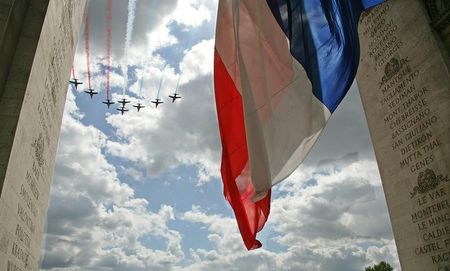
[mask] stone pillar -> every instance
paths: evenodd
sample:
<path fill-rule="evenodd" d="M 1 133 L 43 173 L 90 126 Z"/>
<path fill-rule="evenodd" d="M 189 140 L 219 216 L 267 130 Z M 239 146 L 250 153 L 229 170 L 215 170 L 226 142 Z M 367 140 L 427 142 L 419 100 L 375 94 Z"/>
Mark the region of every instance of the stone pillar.
<path fill-rule="evenodd" d="M 426 7 L 422 0 L 389 0 L 362 16 L 359 28 L 361 43 L 361 60 L 357 79 L 381 176 L 401 265 L 403 271 L 450 271 L 450 76 L 447 64 L 449 59 L 442 41 L 432 27 Z"/>
<path fill-rule="evenodd" d="M 38 270 L 38 264 L 44 225 L 57 145 L 70 72 L 77 43 L 86 0 L 0 0 L 0 181 L 0 271 L 21 270 Z"/>
<path fill-rule="evenodd" d="M 445 46 L 448 54 L 450 54 L 450 1 L 446 0 L 424 0 L 426 8 L 430 17 L 430 22 L 433 28 L 437 33 Z"/>

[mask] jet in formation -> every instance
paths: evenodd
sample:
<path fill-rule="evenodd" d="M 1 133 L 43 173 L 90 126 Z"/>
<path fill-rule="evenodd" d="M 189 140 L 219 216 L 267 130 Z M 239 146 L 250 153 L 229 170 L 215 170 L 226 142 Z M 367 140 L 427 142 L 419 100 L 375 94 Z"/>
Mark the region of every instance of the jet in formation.
<path fill-rule="evenodd" d="M 171 98 L 172 98 L 172 103 L 174 103 L 176 99 L 178 99 L 182 97 L 180 96 L 176 93 L 173 94 L 168 96 Z"/>
<path fill-rule="evenodd" d="M 155 108 L 157 108 L 159 104 L 165 103 L 161 100 L 162 99 L 157 98 L 153 101 L 150 101 L 155 104 Z"/>
<path fill-rule="evenodd" d="M 124 98 L 120 100 L 119 99 L 118 103 L 122 104 L 122 107 L 125 107 L 126 104 L 131 102 Z"/>
<path fill-rule="evenodd" d="M 137 108 L 137 112 L 139 112 L 141 108 L 145 108 L 146 107 L 141 104 L 142 103 L 137 103 L 137 105 L 133 105 L 133 107 Z"/>
<path fill-rule="evenodd" d="M 121 115 L 124 115 L 125 112 L 130 111 L 127 109 L 123 106 L 119 108 L 116 109 L 121 112 Z"/>
<path fill-rule="evenodd" d="M 83 84 L 82 82 L 79 82 L 77 78 L 72 79 L 74 80 L 69 80 L 70 83 L 74 85 L 77 90 L 78 85 Z"/>
<path fill-rule="evenodd" d="M 115 103 L 109 99 L 106 99 L 108 100 L 101 102 L 105 104 L 106 104 L 109 109 L 111 107 L 109 106 Z"/>
<path fill-rule="evenodd" d="M 92 89 L 91 88 L 85 91 L 84 92 L 90 95 L 91 99 L 94 97 L 92 96 L 98 94 L 98 92 L 96 92 Z"/>

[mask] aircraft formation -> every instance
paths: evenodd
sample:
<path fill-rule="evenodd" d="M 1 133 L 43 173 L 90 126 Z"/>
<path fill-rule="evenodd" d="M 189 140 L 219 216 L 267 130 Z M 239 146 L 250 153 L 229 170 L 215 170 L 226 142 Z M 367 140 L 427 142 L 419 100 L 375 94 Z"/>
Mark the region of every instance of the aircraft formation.
<path fill-rule="evenodd" d="M 121 115 L 124 115 L 124 113 L 129 111 L 130 110 L 126 108 L 126 105 L 131 102 L 130 101 L 124 98 L 121 99 L 115 102 L 108 98 L 106 100 L 102 102 L 102 103 L 106 105 L 109 110 L 110 106 L 116 103 L 120 104 L 122 105 L 117 108 L 117 111 L 121 112 Z M 72 84 L 77 90 L 79 85 L 83 84 L 84 83 L 78 80 L 80 79 L 74 78 L 68 81 L 70 82 L 68 83 Z M 172 99 L 172 103 L 174 103 L 177 99 L 181 99 L 182 97 L 175 91 L 173 94 L 167 96 Z M 89 95 L 92 100 L 93 96 L 98 94 L 93 88 L 89 88 L 89 89 L 84 91 L 85 93 Z M 155 99 L 151 101 L 151 103 L 155 104 L 155 108 L 158 108 L 158 105 L 162 104 L 165 102 L 163 100 L 159 98 L 155 98 Z M 146 107 L 140 102 L 135 103 L 137 104 L 131 105 L 136 108 L 137 112 L 140 112 L 141 109 Z"/>
<path fill-rule="evenodd" d="M 105 0 L 106 18 L 105 16 L 106 47 L 106 67 L 105 71 L 106 79 L 105 89 L 106 99 L 102 103 L 106 105 L 108 109 L 116 103 L 120 105 L 115 109 L 123 115 L 130 110 L 126 106 L 131 102 L 124 98 L 114 102 L 111 97 L 110 79 L 111 65 L 111 37 L 113 33 L 111 21 L 112 15 L 112 0 Z M 95 94 L 96 95 L 100 93 L 92 87 L 91 77 L 90 26 L 90 16 L 87 3 L 86 3 L 84 18 L 84 45 L 86 53 L 86 81 L 87 89 L 83 92 L 89 95 L 92 100 Z M 136 5 L 137 1 L 128 1 L 128 14 L 126 28 L 125 46 L 124 51 L 125 59 L 127 59 L 127 52 L 129 51 L 130 43 L 132 39 L 136 9 Z M 156 108 L 165 102 L 160 97 L 160 93 L 163 82 L 166 66 L 163 67 L 156 98 L 150 102 L 155 105 Z M 124 67 L 121 68 L 125 78 L 122 90 L 122 97 L 125 97 L 129 86 L 128 77 L 128 63 L 125 63 Z M 145 107 L 141 102 L 143 85 L 143 79 L 141 76 L 140 81 L 140 90 L 137 103 L 132 105 L 138 112 Z M 68 81 L 77 89 L 82 84 L 76 76 L 75 71 L 75 64 L 72 68 L 72 78 Z M 181 75 L 179 75 L 177 85 L 173 94 L 168 96 L 172 101 L 173 103 L 182 97 L 177 93 Z M 148 63 L 149 62 L 145 62 L 144 69 Z"/>

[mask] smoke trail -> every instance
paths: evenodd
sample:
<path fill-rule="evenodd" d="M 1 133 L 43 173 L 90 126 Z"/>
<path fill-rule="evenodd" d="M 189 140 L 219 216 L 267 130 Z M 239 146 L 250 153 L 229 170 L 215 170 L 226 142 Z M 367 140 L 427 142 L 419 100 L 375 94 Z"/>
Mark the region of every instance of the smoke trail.
<path fill-rule="evenodd" d="M 123 89 L 123 95 L 125 95 L 125 92 L 128 87 L 128 71 L 127 56 L 131 41 L 134 28 L 134 24 L 136 9 L 137 0 L 129 0 L 128 3 L 128 14 L 126 30 L 125 46 L 124 50 L 125 64 L 125 75 L 124 73 L 125 81 L 125 85 Z"/>
<path fill-rule="evenodd" d="M 161 97 L 160 96 L 160 93 L 163 81 L 165 71 L 167 64 L 166 64 L 163 69 L 162 72 L 159 84 L 159 86 L 157 94 L 157 98 Z"/>
<path fill-rule="evenodd" d="M 181 76 L 181 72 L 180 71 L 179 76 L 177 82 L 177 83 L 174 93 L 176 94 L 178 90 L 179 86 L 179 84 Z"/>
<path fill-rule="evenodd" d="M 110 81 L 111 59 L 111 43 L 112 31 L 111 27 L 112 17 L 112 0 L 106 0 L 106 37 L 107 35 L 106 44 L 106 59 L 107 63 L 106 72 L 106 96 L 107 100 L 110 99 Z"/>
<path fill-rule="evenodd" d="M 127 52 L 129 48 L 131 41 L 134 28 L 134 24 L 136 8 L 137 0 L 129 0 L 128 5 L 128 15 L 126 32 L 125 47 L 125 52 Z"/>
<path fill-rule="evenodd" d="M 139 95 L 138 97 L 139 101 L 141 100 L 142 96 L 143 82 L 143 75 L 140 80 L 140 84 Z"/>
<path fill-rule="evenodd" d="M 180 81 L 183 71 L 181 69 L 180 65 L 178 65 L 179 75 L 176 87 L 174 92 L 175 94 L 179 92 L 178 91 Z M 191 34 L 190 36 L 189 34 L 189 38 L 186 44 L 187 48 L 191 48 L 195 45 L 192 44 L 194 39 L 194 38 L 198 38 L 196 36 Z"/>
<path fill-rule="evenodd" d="M 150 20 L 149 25 L 151 26 L 153 22 L 153 20 L 156 16 L 156 15 L 153 11 L 152 7 L 155 3 L 156 5 L 157 0 L 153 1 L 150 0 L 150 11 L 149 16 Z M 140 83 L 140 86 L 139 97 L 142 98 L 143 79 L 143 77 L 145 75 L 142 75 Z M 143 66 L 143 70 L 144 72 L 147 71 L 150 61 L 144 61 Z M 151 49 L 149 45 L 147 51 L 150 51 L 151 53 Z"/>
<path fill-rule="evenodd" d="M 84 26 L 85 38 L 85 44 L 86 56 L 87 70 L 88 80 L 88 84 L 89 90 L 91 87 L 91 80 L 90 61 L 90 41 L 89 22 L 89 16 L 88 11 L 86 6 L 85 8 L 85 22 Z"/>
<path fill-rule="evenodd" d="M 72 78 L 75 79 L 76 77 L 75 76 L 75 72 L 74 63 L 72 66 L 72 71 L 71 69 L 72 73 Z"/>

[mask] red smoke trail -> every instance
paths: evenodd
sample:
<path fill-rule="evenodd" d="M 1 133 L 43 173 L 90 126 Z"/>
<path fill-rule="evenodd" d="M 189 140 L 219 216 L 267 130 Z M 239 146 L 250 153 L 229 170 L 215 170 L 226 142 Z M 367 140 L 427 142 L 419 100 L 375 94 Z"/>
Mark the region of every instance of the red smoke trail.
<path fill-rule="evenodd" d="M 75 75 L 75 69 L 73 64 L 72 67 L 72 78 L 75 79 L 76 78 Z"/>
<path fill-rule="evenodd" d="M 112 13 L 112 0 L 106 0 L 106 41 L 107 39 L 106 58 L 107 63 L 106 72 L 106 91 L 107 99 L 111 98 L 110 97 L 110 79 L 111 59 L 111 39 L 112 31 L 111 27 Z"/>
<path fill-rule="evenodd" d="M 89 16 L 88 11 L 86 6 L 85 9 L 85 21 L 84 28 L 85 36 L 85 40 L 86 60 L 87 66 L 88 84 L 90 90 L 91 88 L 91 81 L 90 62 L 90 44 L 89 21 Z"/>

